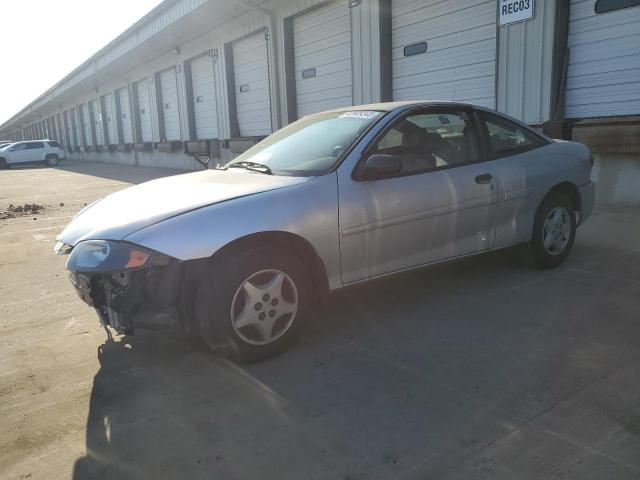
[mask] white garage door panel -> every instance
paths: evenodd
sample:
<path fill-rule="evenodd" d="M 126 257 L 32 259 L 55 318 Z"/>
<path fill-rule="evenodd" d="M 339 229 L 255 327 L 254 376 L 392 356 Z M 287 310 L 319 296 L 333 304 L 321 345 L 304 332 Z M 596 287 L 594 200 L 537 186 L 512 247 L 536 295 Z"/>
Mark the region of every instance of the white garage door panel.
<path fill-rule="evenodd" d="M 137 82 L 136 86 L 138 98 L 140 125 L 142 142 L 151 142 L 153 138 L 152 133 L 152 126 L 150 108 L 150 98 L 148 80 L 145 79 Z"/>
<path fill-rule="evenodd" d="M 640 114 L 640 6 L 598 15 L 594 14 L 594 1 L 572 1 L 570 5 L 570 15 L 568 45 L 570 53 L 566 89 L 566 116 L 572 118 Z"/>
<path fill-rule="evenodd" d="M 122 129 L 123 141 L 124 144 L 133 143 L 133 130 L 130 101 L 129 100 L 129 93 L 127 88 L 123 88 L 118 91 L 117 97 L 118 97 Z"/>
<path fill-rule="evenodd" d="M 263 31 L 238 41 L 233 44 L 233 61 L 237 118 L 240 136 L 245 137 L 267 135 L 271 133 L 271 114 L 268 70 L 268 53 L 266 40 Z"/>
<path fill-rule="evenodd" d="M 338 1 L 294 18 L 293 23 L 293 30 L 297 117 L 333 108 L 352 105 L 353 101 L 352 90 L 351 25 L 350 10 L 345 2 Z M 303 78 L 303 71 L 315 68 L 315 76 Z"/>
<path fill-rule="evenodd" d="M 110 144 L 114 144 L 118 143 L 117 132 L 114 97 L 113 94 L 109 93 L 104 96 L 104 100 L 106 112 L 106 116 L 108 137 L 108 141 Z"/>
<path fill-rule="evenodd" d="M 496 31 L 496 5 L 494 1 L 478 0 L 452 0 L 445 2 L 433 2 L 392 0 L 392 58 L 393 96 L 395 100 L 422 99 L 467 101 L 491 107 L 495 107 Z M 405 57 L 403 48 L 421 42 L 427 42 L 427 53 Z"/>
<path fill-rule="evenodd" d="M 213 60 L 208 54 L 195 59 L 191 63 L 191 69 L 194 112 L 196 131 L 196 135 L 198 139 L 214 139 L 218 138 L 217 106 L 216 101 L 216 95 Z"/>
<path fill-rule="evenodd" d="M 103 145 L 105 144 L 103 132 L 103 125 L 101 111 L 99 107 L 99 103 L 96 99 L 91 101 L 91 106 L 93 113 L 94 122 L 96 139 L 96 143 L 99 145 Z"/>
<path fill-rule="evenodd" d="M 162 96 L 165 132 L 165 140 L 181 140 L 180 123 L 180 119 L 176 73 L 174 68 L 161 72 L 160 77 Z"/>
<path fill-rule="evenodd" d="M 85 133 L 86 145 L 93 145 L 94 143 L 93 136 L 92 136 L 90 119 L 89 108 L 88 104 L 82 104 L 83 120 L 83 128 Z"/>

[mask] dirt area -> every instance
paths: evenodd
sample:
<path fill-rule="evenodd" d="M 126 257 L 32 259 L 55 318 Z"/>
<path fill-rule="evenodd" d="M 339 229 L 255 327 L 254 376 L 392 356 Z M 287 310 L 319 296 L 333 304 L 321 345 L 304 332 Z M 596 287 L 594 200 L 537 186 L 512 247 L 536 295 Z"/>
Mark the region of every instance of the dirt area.
<path fill-rule="evenodd" d="M 243 368 L 162 335 L 141 333 L 127 340 L 107 341 L 94 312 L 77 298 L 64 271 L 65 258 L 52 255 L 56 235 L 85 204 L 134 183 L 177 172 L 102 164 L 67 164 L 57 168 L 12 169 L 0 172 L 0 209 L 11 216 L 0 221 L 0 479 L 122 479 L 127 478 L 250 479 L 319 478 L 342 479 L 640 479 L 640 210 L 598 210 L 579 231 L 574 249 L 565 265 L 549 272 L 532 271 L 514 260 L 510 254 L 498 252 L 378 281 L 333 295 L 325 311 L 291 350 L 276 359 Z"/>

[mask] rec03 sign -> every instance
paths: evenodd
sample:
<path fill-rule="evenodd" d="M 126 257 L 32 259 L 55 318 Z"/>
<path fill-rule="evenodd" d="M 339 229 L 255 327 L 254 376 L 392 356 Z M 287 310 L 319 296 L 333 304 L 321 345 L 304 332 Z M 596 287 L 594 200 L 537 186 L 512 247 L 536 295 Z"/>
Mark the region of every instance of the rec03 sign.
<path fill-rule="evenodd" d="M 534 15 L 534 0 L 499 0 L 499 26 L 505 26 L 514 23 L 526 21 L 532 19 Z"/>

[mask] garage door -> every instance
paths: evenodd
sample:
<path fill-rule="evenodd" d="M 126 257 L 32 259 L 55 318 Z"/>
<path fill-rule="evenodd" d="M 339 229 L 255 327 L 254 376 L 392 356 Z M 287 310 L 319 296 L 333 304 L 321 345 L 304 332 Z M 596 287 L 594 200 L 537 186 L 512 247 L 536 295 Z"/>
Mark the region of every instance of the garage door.
<path fill-rule="evenodd" d="M 72 111 L 70 110 L 66 112 L 64 112 L 64 121 L 67 133 L 67 141 L 68 141 L 67 145 L 72 146 L 76 145 L 75 144 L 71 116 Z"/>
<path fill-rule="evenodd" d="M 425 2 L 421 0 L 392 0 L 392 74 L 393 96 L 396 100 L 418 99 L 431 100 L 453 100 L 466 101 L 495 108 L 496 30 L 496 0 L 449 0 L 445 2 Z"/>
<path fill-rule="evenodd" d="M 136 89 L 138 102 L 141 137 L 142 142 L 152 142 L 153 138 L 152 129 L 152 124 L 150 112 L 150 97 L 148 80 L 144 79 L 136 83 L 135 87 Z"/>
<path fill-rule="evenodd" d="M 162 96 L 162 106 L 164 119 L 165 137 L 166 140 L 181 140 L 180 123 L 180 118 L 178 100 L 177 82 L 175 68 L 164 71 L 160 75 L 160 80 Z"/>
<path fill-rule="evenodd" d="M 103 125 L 101 111 L 99 107 L 99 102 L 96 100 L 91 100 L 90 103 L 90 107 L 94 124 L 95 140 L 97 145 L 104 145 L 105 143 L 103 132 Z"/>
<path fill-rule="evenodd" d="M 108 93 L 104 95 L 104 99 L 105 117 L 107 127 L 106 129 L 108 136 L 108 144 L 117 144 L 118 142 L 115 109 L 114 97 L 112 93 Z"/>
<path fill-rule="evenodd" d="M 269 74 L 267 41 L 264 32 L 260 32 L 251 36 L 233 43 L 233 59 L 237 120 L 241 137 L 262 136 L 270 134 L 272 130 L 271 123 L 271 114 L 269 84 Z"/>
<path fill-rule="evenodd" d="M 301 117 L 313 113 L 334 108 L 353 105 L 352 88 L 351 27 L 350 9 L 345 1 L 341 0 L 293 18 L 293 34 L 297 116 Z"/>
<path fill-rule="evenodd" d="M 81 142 L 81 134 L 78 128 L 79 125 L 77 108 L 73 108 L 70 112 L 73 136 L 73 145 L 77 147 Z"/>
<path fill-rule="evenodd" d="M 570 16 L 568 44 L 570 54 L 567 74 L 566 95 L 566 117 L 573 118 L 640 114 L 640 6 L 605 13 L 595 14 L 594 1 L 574 1 L 570 5 Z"/>
<path fill-rule="evenodd" d="M 117 100 L 119 104 L 119 109 L 121 121 L 123 139 L 123 143 L 128 144 L 133 143 L 133 127 L 131 119 L 131 111 L 129 97 L 129 93 L 127 88 L 122 88 L 117 91 Z"/>
<path fill-rule="evenodd" d="M 89 110 L 89 105 L 90 104 L 86 103 L 81 105 L 82 113 L 82 117 L 83 123 L 82 127 L 84 130 L 86 145 L 94 145 L 94 140 L 92 135 Z"/>
<path fill-rule="evenodd" d="M 193 101 L 196 132 L 197 139 L 214 139 L 218 138 L 217 106 L 216 102 L 215 91 L 216 92 L 213 65 L 213 59 L 208 55 L 204 55 L 195 59 L 191 63 L 191 70 Z"/>

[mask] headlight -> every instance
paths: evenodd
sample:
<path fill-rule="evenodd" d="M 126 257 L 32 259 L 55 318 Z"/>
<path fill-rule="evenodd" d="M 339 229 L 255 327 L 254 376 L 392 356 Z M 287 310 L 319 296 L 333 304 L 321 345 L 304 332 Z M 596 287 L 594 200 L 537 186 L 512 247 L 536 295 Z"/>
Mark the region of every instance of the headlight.
<path fill-rule="evenodd" d="M 72 251 L 66 265 L 67 269 L 72 271 L 100 273 L 104 273 L 144 267 L 152 256 L 153 252 L 141 248 L 127 243 L 97 240 L 79 242 Z"/>

